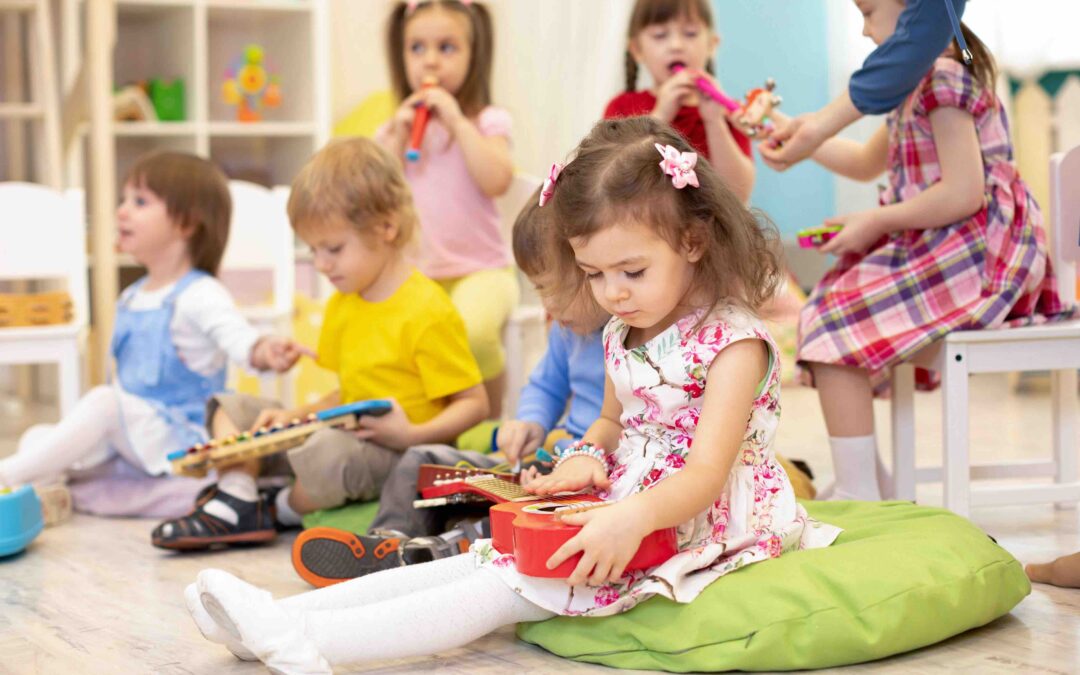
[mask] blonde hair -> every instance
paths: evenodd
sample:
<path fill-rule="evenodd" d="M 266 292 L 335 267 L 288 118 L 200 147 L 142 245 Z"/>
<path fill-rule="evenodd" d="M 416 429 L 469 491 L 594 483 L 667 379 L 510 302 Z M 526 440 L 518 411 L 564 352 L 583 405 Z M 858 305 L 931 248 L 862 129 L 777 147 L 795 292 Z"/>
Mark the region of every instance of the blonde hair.
<path fill-rule="evenodd" d="M 372 140 L 360 137 L 333 141 L 313 156 L 301 169 L 292 183 L 287 209 L 292 228 L 297 229 L 337 218 L 346 221 L 364 234 L 369 234 L 380 220 L 390 220 L 396 224 L 398 232 L 393 244 L 400 249 L 411 241 L 419 225 L 409 187 L 402 172 L 399 162 Z"/>
<path fill-rule="evenodd" d="M 218 166 L 206 159 L 191 154 L 176 152 L 152 152 L 139 158 L 126 174 L 124 183 L 148 189 L 164 201 L 169 218 L 189 234 L 187 242 L 188 252 L 194 268 L 216 275 L 228 241 L 232 204 L 227 179 Z"/>

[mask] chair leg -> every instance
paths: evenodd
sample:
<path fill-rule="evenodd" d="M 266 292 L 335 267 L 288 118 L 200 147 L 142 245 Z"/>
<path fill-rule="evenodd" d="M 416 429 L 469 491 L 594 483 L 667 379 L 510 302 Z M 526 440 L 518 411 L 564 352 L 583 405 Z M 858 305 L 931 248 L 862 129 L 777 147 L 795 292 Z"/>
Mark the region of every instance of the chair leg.
<path fill-rule="evenodd" d="M 944 506 L 960 516 L 968 517 L 970 510 L 969 409 L 969 378 L 966 349 L 963 345 L 947 345 L 942 375 L 943 411 Z"/>
<path fill-rule="evenodd" d="M 905 363 L 894 367 L 892 374 L 891 429 L 892 441 L 892 475 L 894 499 L 914 501 L 916 497 L 916 463 L 914 437 L 915 424 L 914 405 L 914 365 Z"/>
<path fill-rule="evenodd" d="M 525 376 L 523 372 L 524 356 L 524 331 L 521 322 L 510 320 L 504 327 L 503 333 L 506 358 L 506 390 L 503 410 L 510 415 L 516 414 L 517 407 L 521 389 L 525 383 Z"/>
<path fill-rule="evenodd" d="M 80 373 L 80 367 L 78 355 L 78 348 L 74 343 L 59 349 L 57 358 L 58 374 L 58 399 L 61 418 L 68 415 L 74 408 L 78 401 L 81 392 Z"/>
<path fill-rule="evenodd" d="M 1054 455 L 1056 483 L 1075 483 L 1078 479 L 1076 427 L 1078 411 L 1077 390 L 1077 371 L 1072 369 L 1051 372 L 1051 380 L 1053 451 Z M 1058 508 L 1074 508 L 1078 505 L 1074 502 L 1058 502 Z"/>

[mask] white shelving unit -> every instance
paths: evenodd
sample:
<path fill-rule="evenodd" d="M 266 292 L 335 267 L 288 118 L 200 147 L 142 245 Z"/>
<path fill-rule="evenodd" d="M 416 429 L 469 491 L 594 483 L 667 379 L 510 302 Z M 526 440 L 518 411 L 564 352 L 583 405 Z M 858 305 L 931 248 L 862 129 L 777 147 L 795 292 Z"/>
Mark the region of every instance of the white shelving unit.
<path fill-rule="evenodd" d="M 112 134 L 115 140 L 117 189 L 127 169 L 143 153 L 158 149 L 185 151 L 212 158 L 231 176 L 271 184 L 288 184 L 305 160 L 330 138 L 328 0 L 116 0 L 117 37 L 113 60 L 113 82 L 116 87 L 156 78 L 184 80 L 186 120 L 178 122 L 114 122 Z M 267 67 L 279 77 L 282 94 L 281 106 L 263 109 L 263 122 L 237 122 L 235 108 L 225 104 L 221 92 L 227 69 L 251 42 L 263 46 Z M 64 55 L 68 63 L 79 58 L 79 53 Z M 70 0 L 82 8 L 87 0 Z"/>
<path fill-rule="evenodd" d="M 65 162 L 68 185 L 88 187 L 93 290 L 92 305 L 94 345 L 91 371 L 95 380 L 102 376 L 101 364 L 106 363 L 119 270 L 131 265 L 112 251 L 115 229 L 113 212 L 124 175 L 140 154 L 163 149 L 191 152 L 215 160 L 229 176 L 270 185 L 289 184 L 303 163 L 330 138 L 329 0 L 61 0 L 61 70 L 67 87 L 85 72 L 90 123 L 82 128 L 83 140 L 75 143 Z M 282 105 L 263 110 L 264 122 L 238 123 L 235 109 L 225 104 L 221 94 L 226 70 L 251 42 L 262 46 L 268 68 L 279 77 Z M 185 82 L 185 120 L 177 122 L 112 122 L 110 92 L 116 87 L 156 78 L 168 80 L 180 77 Z"/>

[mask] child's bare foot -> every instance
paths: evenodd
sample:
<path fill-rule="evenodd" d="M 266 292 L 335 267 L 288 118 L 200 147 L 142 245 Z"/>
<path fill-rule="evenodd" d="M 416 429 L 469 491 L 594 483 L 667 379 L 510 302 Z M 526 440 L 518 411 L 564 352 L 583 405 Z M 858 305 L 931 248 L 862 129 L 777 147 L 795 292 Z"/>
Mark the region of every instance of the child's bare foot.
<path fill-rule="evenodd" d="M 1031 582 L 1044 583 L 1067 588 L 1080 588 L 1080 552 L 1060 557 L 1052 562 L 1040 564 L 1029 564 L 1025 566 L 1025 571 Z"/>

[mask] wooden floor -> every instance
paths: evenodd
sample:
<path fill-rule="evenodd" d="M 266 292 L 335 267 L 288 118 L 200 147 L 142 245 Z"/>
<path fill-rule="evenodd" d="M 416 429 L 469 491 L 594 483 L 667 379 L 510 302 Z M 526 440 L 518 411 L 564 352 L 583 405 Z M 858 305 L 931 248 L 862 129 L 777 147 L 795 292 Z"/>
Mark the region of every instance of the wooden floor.
<path fill-rule="evenodd" d="M 152 548 L 148 541 L 153 522 L 80 517 L 47 531 L 21 556 L 0 562 L 0 673 L 265 673 L 259 665 L 242 663 L 201 638 L 184 609 L 182 589 L 205 566 L 221 567 L 283 596 L 307 589 L 292 570 L 288 556 L 291 537 L 283 537 L 273 546 L 211 554 L 171 555 Z M 1076 673 L 1080 668 L 1080 592 L 1039 586 L 1011 614 L 989 625 L 929 648 L 876 663 L 847 668 L 844 672 L 929 673 Z M 1013 395 L 1004 377 L 986 376 L 972 382 L 975 460 L 999 457 L 1035 457 L 1047 454 L 1050 442 L 1048 396 L 1043 390 Z M 516 641 L 508 628 L 462 649 L 428 658 L 380 663 L 338 671 L 392 673 L 443 670 L 451 672 L 611 672 L 603 668 L 565 661 L 534 647 Z M 1041 560 L 1080 549 L 1080 517 L 1076 511 L 1057 511 L 1050 506 L 988 508 L 976 510 L 973 519 L 1023 562 Z M 830 473 L 826 437 L 814 391 L 790 388 L 784 394 L 784 414 L 777 446 L 786 456 L 806 458 L 825 481 Z M 939 396 L 932 394 L 919 397 L 919 452 L 922 463 L 931 463 L 940 450 Z M 0 455 L 10 451 L 25 420 L 48 412 L 31 411 L 20 421 L 0 420 Z M 886 403 L 878 408 L 879 438 L 888 439 Z M 933 486 L 920 487 L 920 500 L 931 504 L 938 497 Z"/>

